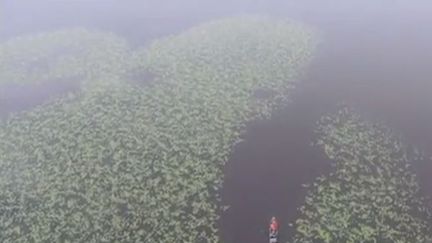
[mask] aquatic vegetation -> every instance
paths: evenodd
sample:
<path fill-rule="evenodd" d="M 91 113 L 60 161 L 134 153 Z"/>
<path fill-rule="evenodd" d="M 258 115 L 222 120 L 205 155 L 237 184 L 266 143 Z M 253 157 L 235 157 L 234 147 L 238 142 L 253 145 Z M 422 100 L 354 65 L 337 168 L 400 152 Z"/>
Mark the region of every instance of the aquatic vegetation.
<path fill-rule="evenodd" d="M 254 92 L 262 90 L 272 94 L 268 99 L 253 99 L 255 109 L 259 106 L 259 113 L 268 115 L 273 106 L 286 100 L 288 94 L 295 85 L 295 80 L 304 65 L 309 59 L 316 43 L 316 38 L 309 29 L 302 25 L 265 17 L 255 17 L 246 16 L 233 19 L 218 20 L 193 28 L 185 33 L 155 42 L 147 52 L 143 61 L 144 65 L 148 67 L 151 72 L 159 75 L 172 83 L 176 83 L 181 79 L 193 85 L 198 93 L 200 89 L 213 90 L 210 94 L 213 99 L 239 102 L 239 106 L 246 107 L 246 103 L 250 103 Z M 235 104 L 227 102 L 228 106 Z"/>
<path fill-rule="evenodd" d="M 28 112 L 14 116 L 0 125 L 0 232 L 0 241 L 5 242 L 205 242 L 218 242 L 217 221 L 221 207 L 218 194 L 223 178 L 223 167 L 234 144 L 238 142 L 246 122 L 256 117 L 267 117 L 277 104 L 286 100 L 300 70 L 309 60 L 315 44 L 312 33 L 303 26 L 281 20 L 262 17 L 241 17 L 215 21 L 199 26 L 179 35 L 155 41 L 152 46 L 135 54 L 131 59 L 143 72 L 152 72 L 155 80 L 151 86 L 142 86 L 122 81 L 121 76 L 112 75 L 103 80 L 112 85 L 95 85 L 90 90 L 62 98 Z M 253 93 L 258 90 L 270 90 L 274 95 L 256 100 Z"/>
<path fill-rule="evenodd" d="M 411 163 L 416 160 L 416 153 L 407 147 L 385 126 L 371 123 L 361 120 L 359 116 L 347 109 L 342 109 L 339 113 L 333 116 L 325 117 L 320 121 L 318 131 L 319 139 L 317 144 L 323 149 L 329 158 L 335 161 L 334 172 L 329 175 L 319 177 L 311 187 L 301 211 L 301 216 L 296 223 L 297 233 L 295 242 L 353 242 L 429 242 L 432 238 L 432 218 L 431 209 L 419 194 L 419 186 L 414 173 L 411 168 Z"/>
<path fill-rule="evenodd" d="M 115 75 L 127 72 L 130 53 L 127 41 L 113 34 L 93 31 L 89 31 L 84 29 L 73 29 L 71 30 L 65 30 L 49 33 L 44 33 L 13 38 L 0 44 L 0 83 L 37 83 L 62 80 L 84 82 L 97 79 L 101 76 Z"/>

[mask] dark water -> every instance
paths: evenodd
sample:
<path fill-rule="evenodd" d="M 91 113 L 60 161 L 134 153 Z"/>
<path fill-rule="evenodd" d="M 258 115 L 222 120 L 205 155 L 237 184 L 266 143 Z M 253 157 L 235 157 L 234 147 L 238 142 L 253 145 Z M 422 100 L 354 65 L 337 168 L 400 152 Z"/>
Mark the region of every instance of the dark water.
<path fill-rule="evenodd" d="M 222 217 L 221 223 L 224 242 L 266 242 L 268 221 L 273 216 L 277 216 L 281 222 L 281 239 L 286 241 L 294 228 L 288 226 L 299 216 L 297 209 L 303 202 L 306 190 L 300 185 L 308 183 L 321 174 L 330 171 L 330 163 L 319 150 L 310 145 L 314 138 L 313 132 L 317 121 L 324 112 L 331 110 L 332 103 L 322 100 L 320 95 L 316 95 L 315 88 L 300 91 L 296 96 L 293 103 L 281 111 L 275 114 L 271 120 L 254 122 L 248 126 L 245 142 L 238 144 L 225 169 L 225 177 L 223 195 L 223 203 L 231 206 Z"/>
<path fill-rule="evenodd" d="M 147 43 L 153 38 L 179 32 L 200 22 L 217 17 L 248 13 L 261 13 L 294 18 L 314 26 L 321 33 L 321 41 L 316 57 L 305 74 L 291 104 L 275 114 L 271 120 L 254 122 L 249 125 L 244 142 L 236 146 L 227 166 L 224 187 L 222 191 L 223 203 L 232 205 L 222 216 L 220 223 L 221 234 L 225 242 L 266 242 L 267 220 L 274 215 L 280 218 L 282 225 L 282 238 L 289 239 L 293 230 L 287 225 L 296 219 L 298 206 L 303 203 L 305 190 L 300 185 L 309 182 L 319 175 L 328 171 L 330 163 L 319 150 L 309 145 L 314 139 L 314 125 L 321 115 L 335 111 L 341 102 L 353 106 L 368 119 L 384 121 L 407 139 L 412 144 L 426 152 L 427 158 L 432 155 L 432 5 L 426 1 L 400 1 L 396 0 L 368 1 L 311 1 L 216 1 L 209 3 L 205 1 L 188 1 L 163 5 L 155 1 L 129 1 L 125 4 L 113 0 L 93 1 L 84 5 L 82 1 L 50 1 L 51 5 L 27 4 L 23 8 L 22 1 L 6 1 L 5 6 L 12 10 L 3 15 L 2 38 L 8 38 L 16 34 L 83 25 L 103 30 L 110 30 L 126 36 L 135 43 Z M 424 194 L 432 196 L 432 180 L 430 176 L 432 161 L 428 160 L 416 167 Z"/>
<path fill-rule="evenodd" d="M 13 113 L 28 110 L 38 105 L 42 104 L 48 100 L 68 93 L 69 92 L 73 92 L 79 90 L 79 85 L 77 82 L 57 81 L 50 81 L 50 82 L 38 84 L 11 84 L 1 85 L 0 90 L 0 119 L 5 119 Z"/>

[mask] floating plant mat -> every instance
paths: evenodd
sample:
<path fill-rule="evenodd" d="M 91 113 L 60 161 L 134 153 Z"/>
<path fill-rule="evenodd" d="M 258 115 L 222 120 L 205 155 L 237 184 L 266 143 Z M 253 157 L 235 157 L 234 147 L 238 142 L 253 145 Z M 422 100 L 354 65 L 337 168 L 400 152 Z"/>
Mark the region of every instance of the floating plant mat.
<path fill-rule="evenodd" d="M 221 20 L 202 25 L 177 36 L 155 41 L 150 48 L 137 53 L 133 59 L 137 66 L 153 74 L 156 81 L 150 86 L 136 85 L 119 80 L 107 81 L 112 85 L 94 86 L 87 92 L 82 92 L 10 118 L 0 125 L 0 242 L 218 242 L 217 221 L 221 207 L 217 192 L 222 183 L 224 166 L 232 147 L 239 139 L 245 123 L 250 119 L 267 116 L 277 103 L 284 101 L 299 71 L 309 60 L 315 45 L 312 33 L 300 25 L 280 20 L 261 17 L 242 17 Z M 259 89 L 273 90 L 273 95 L 256 101 L 253 93 Z"/>
<path fill-rule="evenodd" d="M 26 36 L 16 37 L 4 42 L 0 43 L 0 84 L 5 83 L 22 83 L 20 84 L 49 82 L 53 80 L 63 80 L 80 81 L 84 83 L 98 78 L 125 73 L 131 60 L 129 57 L 131 54 L 127 42 L 123 39 L 113 34 L 93 31 L 89 31 L 84 29 L 72 29 Z"/>
<path fill-rule="evenodd" d="M 297 232 L 295 242 L 309 243 L 316 242 L 336 243 L 357 242 L 399 242 L 403 243 L 420 242 L 431 242 L 432 236 L 432 218 L 430 205 L 426 205 L 426 200 L 420 196 L 418 182 L 410 165 L 420 157 L 418 152 L 405 146 L 390 130 L 381 125 L 366 122 L 361 120 L 359 116 L 347 109 L 343 109 L 336 115 L 322 118 L 318 131 L 319 138 L 318 145 L 323 148 L 328 157 L 335 161 L 335 171 L 328 175 L 319 177 L 311 187 L 306 199 L 305 204 L 301 209 L 301 217 L 296 221 Z"/>

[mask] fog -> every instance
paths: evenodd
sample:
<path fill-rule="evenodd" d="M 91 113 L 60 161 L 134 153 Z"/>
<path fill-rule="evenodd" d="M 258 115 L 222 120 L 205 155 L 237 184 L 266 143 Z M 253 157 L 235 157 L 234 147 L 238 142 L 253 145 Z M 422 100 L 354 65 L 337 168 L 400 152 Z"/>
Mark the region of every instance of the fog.
<path fill-rule="evenodd" d="M 348 23 L 370 21 L 380 15 L 381 20 L 385 18 L 402 21 L 430 21 L 431 4 L 427 1 L 382 0 L 378 1 L 352 1 L 334 0 L 323 2 L 311 0 L 301 1 L 196 1 L 169 2 L 130 0 L 126 1 L 104 0 L 92 0 L 88 1 L 80 0 L 71 1 L 61 0 L 47 0 L 36 2 L 21 0 L 14 1 L 6 0 L 2 2 L 2 35 L 9 36 L 24 33 L 74 26 L 87 26 L 126 32 L 130 34 L 146 31 L 152 34 L 159 30 L 162 34 L 170 34 L 162 31 L 166 29 L 170 29 L 192 25 L 191 21 L 205 20 L 217 17 L 249 13 L 267 14 L 287 16 L 300 20 L 321 24 L 330 24 L 334 27 Z M 165 24 L 154 27 L 155 21 L 163 21 Z M 140 30 L 133 29 L 131 25 L 136 28 L 136 23 L 140 24 Z"/>
<path fill-rule="evenodd" d="M 303 204 L 306 191 L 300 185 L 310 182 L 331 170 L 331 161 L 320 151 L 310 145 L 314 140 L 316 125 L 321 116 L 336 111 L 341 104 L 347 104 L 368 120 L 383 122 L 411 145 L 424 152 L 426 160 L 413 167 L 418 176 L 421 194 L 427 197 L 432 196 L 431 178 L 432 162 L 427 158 L 432 158 L 432 2 L 395 0 L 359 1 L 336 0 L 326 1 L 303 0 L 293 1 L 245 1 L 208 1 L 70 0 L 45 0 L 37 1 L 15 0 L 4 0 L 1 4 L 0 38 L 3 42 L 18 36 L 77 27 L 112 32 L 127 39 L 134 46 L 145 46 L 159 38 L 180 33 L 196 25 L 220 18 L 249 14 L 258 14 L 291 19 L 306 24 L 318 33 L 319 43 L 311 63 L 305 68 L 292 101 L 270 119 L 249 122 L 242 143 L 234 147 L 224 168 L 224 182 L 221 191 L 222 205 L 231 205 L 218 222 L 219 234 L 223 242 L 266 242 L 269 217 L 277 215 L 285 231 L 281 232 L 281 241 L 286 242 L 295 234 L 295 229 L 287 225 L 294 223 L 299 215 L 298 208 Z M 23 87 L 15 84 L 0 85 L 0 119 L 7 119 L 14 111 L 23 112 L 46 101 L 50 95 L 76 89 L 74 85 L 48 85 Z"/>

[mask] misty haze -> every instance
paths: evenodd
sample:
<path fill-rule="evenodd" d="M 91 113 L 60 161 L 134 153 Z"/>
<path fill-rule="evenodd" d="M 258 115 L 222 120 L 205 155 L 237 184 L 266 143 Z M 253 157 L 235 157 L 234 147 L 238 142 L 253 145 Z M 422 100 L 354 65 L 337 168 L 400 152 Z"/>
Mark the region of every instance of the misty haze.
<path fill-rule="evenodd" d="M 2 0 L 0 4 L 0 242 L 135 242 L 312 243 L 427 243 L 432 241 L 432 2 L 419 0 L 334 0 L 324 1 L 302 0 L 165 1 L 147 0 Z"/>

